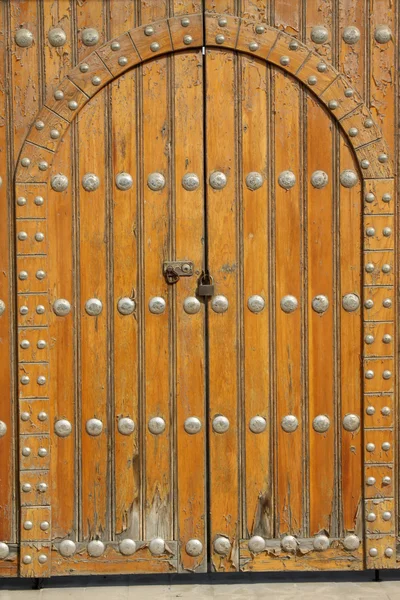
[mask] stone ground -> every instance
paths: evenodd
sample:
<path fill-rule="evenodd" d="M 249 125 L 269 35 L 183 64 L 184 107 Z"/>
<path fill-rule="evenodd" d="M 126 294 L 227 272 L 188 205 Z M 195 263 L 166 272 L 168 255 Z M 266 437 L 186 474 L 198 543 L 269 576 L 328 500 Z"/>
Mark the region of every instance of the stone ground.
<path fill-rule="evenodd" d="M 400 572 L 381 572 L 381 581 L 375 581 L 373 572 L 354 574 L 272 574 L 247 576 L 242 574 L 226 576 L 222 575 L 154 577 L 150 576 L 120 577 L 71 578 L 53 579 L 44 583 L 44 587 L 39 590 L 33 590 L 31 581 L 0 580 L 0 600 L 71 600 L 150 600 L 194 599 L 201 600 L 214 598 L 218 599 L 247 600 L 259 599 L 274 600 L 364 600 L 400 600 Z"/>

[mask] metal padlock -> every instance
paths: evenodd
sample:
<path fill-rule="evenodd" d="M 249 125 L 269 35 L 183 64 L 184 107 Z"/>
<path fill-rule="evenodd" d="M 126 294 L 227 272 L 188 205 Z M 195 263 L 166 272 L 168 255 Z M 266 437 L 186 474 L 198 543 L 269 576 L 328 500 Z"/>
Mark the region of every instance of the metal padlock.
<path fill-rule="evenodd" d="M 209 297 L 214 295 L 214 285 L 212 276 L 204 273 L 200 276 L 198 284 L 197 295 L 201 297 Z"/>

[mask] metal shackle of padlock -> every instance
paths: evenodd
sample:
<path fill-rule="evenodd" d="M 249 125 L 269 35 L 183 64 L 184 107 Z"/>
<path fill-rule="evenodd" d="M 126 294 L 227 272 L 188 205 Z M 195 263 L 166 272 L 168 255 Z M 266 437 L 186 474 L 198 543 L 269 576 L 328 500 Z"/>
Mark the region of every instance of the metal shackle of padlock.
<path fill-rule="evenodd" d="M 197 295 L 200 297 L 210 297 L 214 295 L 214 289 L 215 287 L 213 281 L 213 277 L 208 274 L 203 272 L 198 281 Z"/>

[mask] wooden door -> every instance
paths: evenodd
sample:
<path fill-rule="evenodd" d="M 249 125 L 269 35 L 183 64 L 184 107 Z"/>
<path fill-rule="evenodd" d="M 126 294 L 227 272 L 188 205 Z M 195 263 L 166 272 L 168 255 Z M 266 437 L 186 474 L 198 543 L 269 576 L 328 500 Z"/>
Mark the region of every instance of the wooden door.
<path fill-rule="evenodd" d="M 2 150 L 8 154 L 0 194 L 3 219 L 11 233 L 1 259 L 9 278 L 0 309 L 0 354 L 11 367 L 0 374 L 11 399 L 0 406 L 0 450 L 7 459 L 1 463 L 0 575 L 45 577 L 65 574 L 394 568 L 396 564 L 394 293 L 394 138 L 392 7 L 383 2 L 370 6 L 371 22 L 366 28 L 359 3 L 341 7 L 327 2 L 322 15 L 317 2 L 276 2 L 272 8 L 262 2 L 219 0 L 204 3 L 163 1 L 137 3 L 52 1 L 3 3 L 4 38 L 14 51 L 3 56 L 4 73 L 10 85 L 3 113 Z M 198 285 L 204 272 L 213 279 L 214 293 L 205 296 Z M 163 271 L 178 260 L 179 278 Z"/>

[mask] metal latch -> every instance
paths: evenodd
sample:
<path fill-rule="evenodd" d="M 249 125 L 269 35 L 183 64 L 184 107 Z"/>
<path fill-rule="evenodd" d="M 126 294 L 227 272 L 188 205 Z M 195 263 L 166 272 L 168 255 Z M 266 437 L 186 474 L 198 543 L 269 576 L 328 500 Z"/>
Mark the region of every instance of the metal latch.
<path fill-rule="evenodd" d="M 208 297 L 214 295 L 214 285 L 212 276 L 203 272 L 199 279 L 198 284 L 197 295 L 200 297 Z"/>
<path fill-rule="evenodd" d="M 172 284 L 177 282 L 180 277 L 188 277 L 193 275 L 194 271 L 194 267 L 193 262 L 189 261 L 167 261 L 163 263 L 163 273 L 168 284 Z"/>

